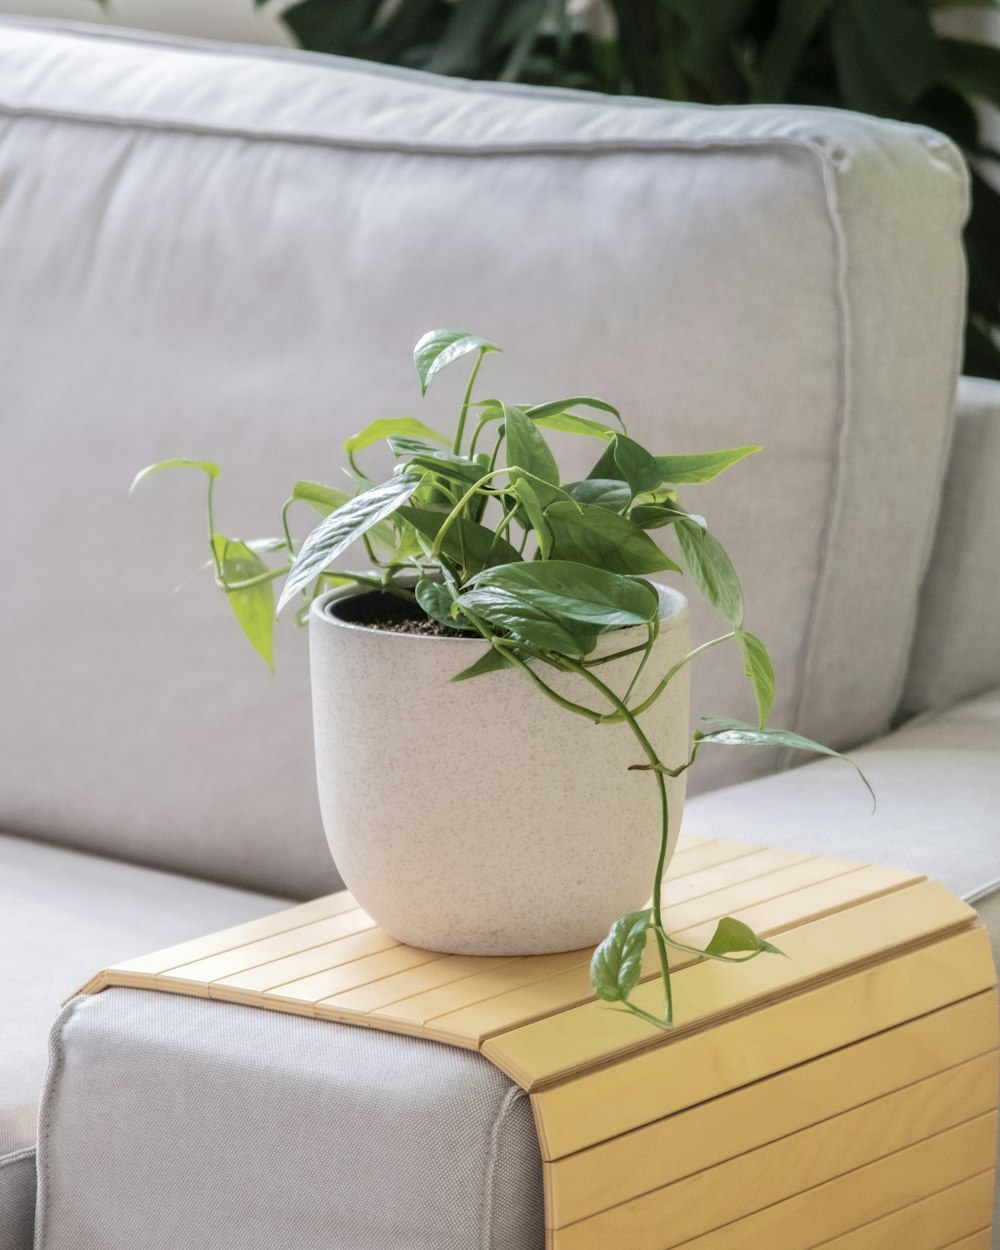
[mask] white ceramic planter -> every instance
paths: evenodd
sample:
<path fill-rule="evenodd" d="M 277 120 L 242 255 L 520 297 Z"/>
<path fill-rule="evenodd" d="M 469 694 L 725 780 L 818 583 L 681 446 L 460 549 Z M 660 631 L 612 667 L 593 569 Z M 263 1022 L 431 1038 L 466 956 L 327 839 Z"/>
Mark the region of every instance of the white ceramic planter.
<path fill-rule="evenodd" d="M 448 680 L 485 652 L 482 640 L 393 633 L 348 623 L 336 616 L 339 601 L 357 593 L 352 587 L 317 598 L 311 610 L 310 645 L 317 774 L 322 814 L 330 848 L 345 882 L 365 910 L 398 941 L 438 951 L 477 954 L 531 954 L 580 948 L 600 941 L 616 917 L 647 904 L 661 829 L 657 789 L 652 773 L 627 770 L 644 758 L 626 724 L 596 725 L 555 705 L 519 671 L 503 670 L 455 684 Z M 641 719 L 642 729 L 667 763 L 682 763 L 689 746 L 688 667 Z M 639 697 L 690 649 L 687 603 L 680 593 L 661 587 L 662 626 L 637 690 Z M 597 708 L 597 695 L 577 676 L 546 670 L 546 680 L 568 698 Z M 636 656 L 600 665 L 599 676 L 620 694 L 632 678 Z M 679 830 L 685 778 L 669 780 L 671 853 Z M 596 655 L 645 641 L 645 630 L 640 627 L 602 637 Z"/>

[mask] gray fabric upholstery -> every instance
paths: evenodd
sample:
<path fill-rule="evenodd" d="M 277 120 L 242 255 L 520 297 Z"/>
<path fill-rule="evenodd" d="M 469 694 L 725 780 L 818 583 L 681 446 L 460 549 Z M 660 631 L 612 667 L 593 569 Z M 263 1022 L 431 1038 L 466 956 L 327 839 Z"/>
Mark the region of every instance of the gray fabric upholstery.
<path fill-rule="evenodd" d="M 276 680 L 268 675 L 205 577 L 172 598 L 168 590 L 203 560 L 203 481 L 182 472 L 152 480 L 129 506 L 124 493 L 137 466 L 170 454 L 209 456 L 224 462 L 215 511 L 220 529 L 246 536 L 274 531 L 277 507 L 296 477 L 334 475 L 341 439 L 372 417 L 414 410 L 418 392 L 408 352 L 429 325 L 465 325 L 502 343 L 487 386 L 515 398 L 591 393 L 613 398 L 640 440 L 682 451 L 760 441 L 767 449 L 697 497 L 745 577 L 752 627 L 772 646 L 781 680 L 775 721 L 842 745 L 881 733 L 897 706 L 943 470 L 961 334 L 963 270 L 958 230 L 966 209 L 965 167 L 949 142 L 925 130 L 843 113 L 801 109 L 710 109 L 466 84 L 310 56 L 5 25 L 0 43 L 0 306 L 5 448 L 0 460 L 0 525 L 22 537 L 8 552 L 7 581 L 23 610 L 4 619 L 6 653 L 14 657 L 0 718 L 0 819 L 7 828 L 285 894 L 323 892 L 334 884 L 314 798 L 303 638 L 281 628 Z M 735 656 L 710 653 L 694 696 L 701 712 L 749 714 L 749 697 Z M 776 755 L 719 752 L 699 776 L 713 785 L 775 767 Z M 444 377 L 420 415 L 449 421 L 462 379 Z M 50 553 L 64 549 L 67 516 L 84 559 L 61 561 L 58 605 L 50 597 Z M 596 454 L 588 439 L 567 440 L 566 466 L 585 474 Z M 704 638 L 717 622 L 699 612 L 694 632 Z"/>
<path fill-rule="evenodd" d="M 36 1185 L 35 1149 L 28 1148 L 0 1156 L 0 1250 L 32 1250 L 34 1237 Z"/>
<path fill-rule="evenodd" d="M 544 1245 L 540 1159 L 528 1098 L 479 1055 L 424 1041 L 242 1007 L 143 991 L 114 990 L 70 1004 L 53 1031 L 51 1069 L 41 1116 L 37 1250 L 437 1250 L 539 1250 Z"/>
<path fill-rule="evenodd" d="M 1000 684 L 1000 439 L 1000 382 L 964 377 L 959 386 L 953 444 L 943 493 L 938 528 L 929 568 L 921 591 L 919 616 L 904 704 L 911 713 L 942 708 Z"/>
<path fill-rule="evenodd" d="M 112 963 L 271 912 L 281 906 L 281 900 L 124 864 L 28 840 L 0 835 L 0 959 L 4 992 L 0 1021 L 0 1212 L 0 1250 L 6 1250 L 7 1228 L 27 1228 L 26 1187 L 33 1189 L 33 1162 L 26 1156 L 12 1163 L 10 1158 L 35 1146 L 38 1101 L 45 1072 L 47 1035 L 61 1003 L 97 971 Z"/>

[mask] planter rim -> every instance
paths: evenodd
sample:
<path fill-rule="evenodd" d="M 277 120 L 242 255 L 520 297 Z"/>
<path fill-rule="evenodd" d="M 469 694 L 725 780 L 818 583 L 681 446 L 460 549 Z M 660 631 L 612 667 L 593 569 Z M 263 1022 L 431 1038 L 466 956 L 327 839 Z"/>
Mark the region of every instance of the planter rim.
<path fill-rule="evenodd" d="M 372 588 L 365 586 L 344 586 L 335 588 L 314 599 L 310 608 L 310 628 L 337 628 L 361 634 L 373 635 L 381 639 L 401 639 L 419 643 L 450 644 L 459 648 L 484 643 L 479 634 L 456 638 L 438 635 L 385 630 L 340 619 L 328 609 L 338 600 L 372 592 Z M 652 582 L 660 597 L 660 633 L 686 625 L 688 617 L 688 600 L 682 592 L 661 583 Z M 636 625 L 599 635 L 595 655 L 621 640 L 644 634 L 644 626 Z"/>

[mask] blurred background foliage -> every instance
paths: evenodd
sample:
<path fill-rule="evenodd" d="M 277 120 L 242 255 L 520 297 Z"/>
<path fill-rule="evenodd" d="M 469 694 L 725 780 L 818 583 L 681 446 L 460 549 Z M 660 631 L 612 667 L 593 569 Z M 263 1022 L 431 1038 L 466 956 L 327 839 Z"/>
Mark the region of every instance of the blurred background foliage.
<path fill-rule="evenodd" d="M 1000 0 L 805 0 L 300 0 L 281 12 L 281 20 L 303 48 L 469 78 L 531 83 L 710 104 L 791 103 L 837 107 L 929 125 L 955 139 L 973 164 L 973 210 L 965 235 L 970 274 L 964 371 L 1000 379 L 1000 194 L 981 174 L 986 163 L 995 162 L 1000 173 L 1000 154 L 985 143 L 978 104 L 1000 105 L 1000 45 L 948 37 L 934 23 L 941 11 L 956 8 L 999 8 Z"/>

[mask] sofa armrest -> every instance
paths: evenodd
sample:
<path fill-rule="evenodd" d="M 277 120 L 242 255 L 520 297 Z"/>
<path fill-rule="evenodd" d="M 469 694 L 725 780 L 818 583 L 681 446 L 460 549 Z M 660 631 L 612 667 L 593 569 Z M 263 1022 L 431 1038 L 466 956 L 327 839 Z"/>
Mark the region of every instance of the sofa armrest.
<path fill-rule="evenodd" d="M 959 385 L 953 443 L 943 488 L 936 536 L 920 596 L 917 625 L 901 710 L 908 714 L 943 708 L 1000 684 L 1000 430 L 1000 382 L 964 377 Z"/>
<path fill-rule="evenodd" d="M 113 989 L 68 1003 L 52 1031 L 49 1073 L 40 1114 L 37 1246 L 46 1250 L 104 1250 L 277 1247 L 283 1250 L 446 1250 L 473 1245 L 484 1250 L 541 1250 L 544 1240 L 541 1158 L 528 1097 L 479 1054 L 426 1041 L 227 1003 L 139 990 Z"/>

